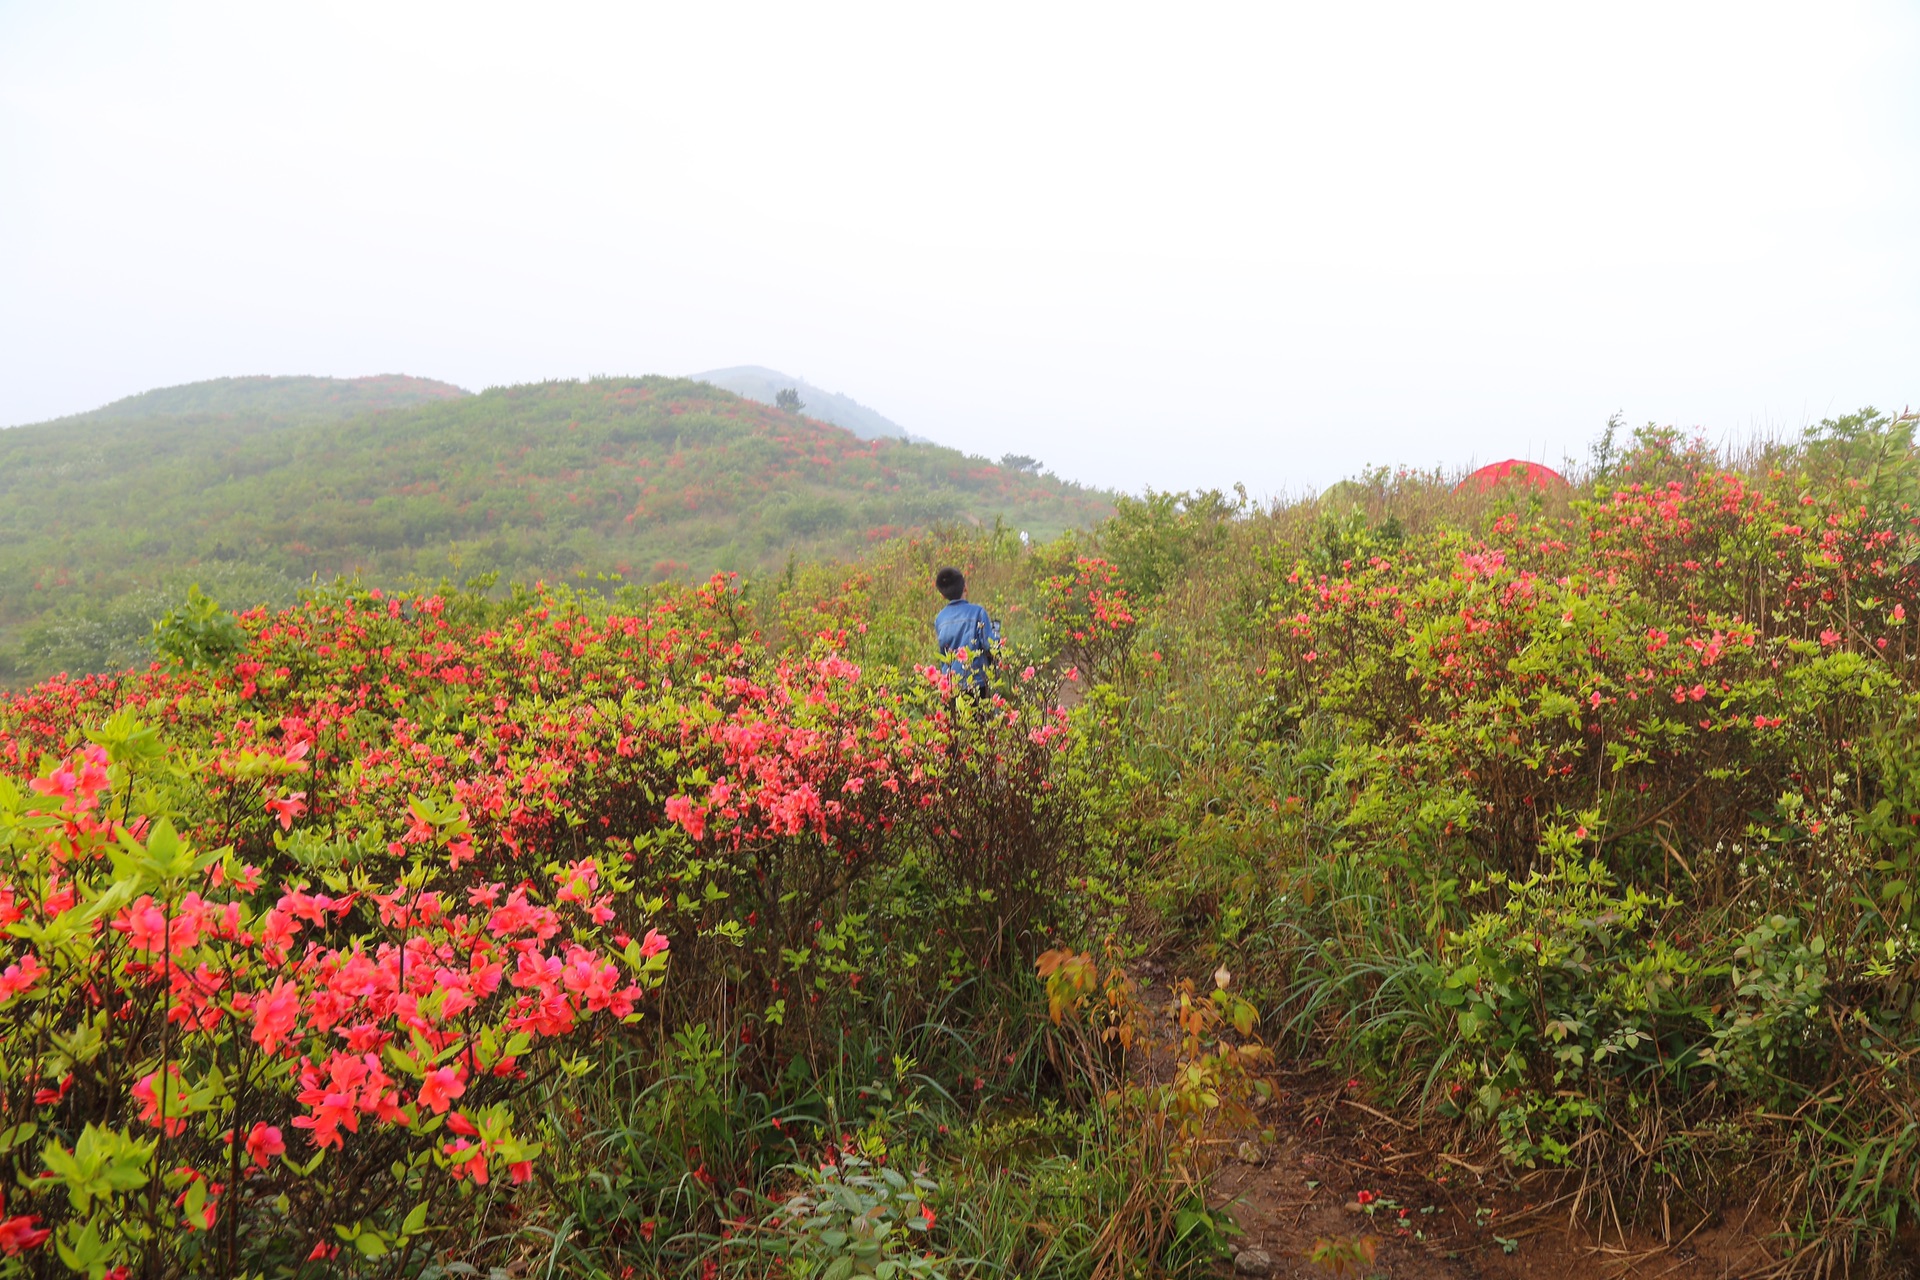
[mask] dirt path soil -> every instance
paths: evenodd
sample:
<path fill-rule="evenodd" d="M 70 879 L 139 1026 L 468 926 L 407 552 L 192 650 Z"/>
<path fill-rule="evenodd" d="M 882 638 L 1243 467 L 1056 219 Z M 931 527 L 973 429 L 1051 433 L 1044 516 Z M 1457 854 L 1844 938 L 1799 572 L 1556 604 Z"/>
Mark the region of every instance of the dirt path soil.
<path fill-rule="evenodd" d="M 1236 1248 L 1265 1253 L 1271 1269 L 1263 1271 L 1252 1257 L 1234 1265 L 1241 1274 L 1323 1278 L 1336 1273 L 1308 1262 L 1317 1240 L 1372 1238 L 1375 1258 L 1346 1275 L 1411 1280 L 1715 1280 L 1763 1275 L 1776 1260 L 1761 1237 L 1726 1224 L 1706 1224 L 1690 1233 L 1677 1224 L 1671 1240 L 1630 1232 L 1596 1239 L 1587 1223 L 1570 1220 L 1570 1194 L 1560 1194 L 1547 1177 L 1515 1184 L 1484 1158 L 1450 1152 L 1368 1102 L 1358 1085 L 1300 1065 L 1275 1072 L 1280 1095 L 1259 1116 L 1270 1143 L 1248 1134 L 1214 1180 L 1214 1200 L 1241 1228 Z"/>

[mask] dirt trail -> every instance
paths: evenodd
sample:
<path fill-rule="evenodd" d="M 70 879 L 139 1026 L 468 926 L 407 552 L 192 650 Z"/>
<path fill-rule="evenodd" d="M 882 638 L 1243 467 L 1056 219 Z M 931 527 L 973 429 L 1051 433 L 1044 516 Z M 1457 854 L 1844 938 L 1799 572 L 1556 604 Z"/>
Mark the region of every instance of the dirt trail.
<path fill-rule="evenodd" d="M 1357 1085 L 1302 1066 L 1281 1067 L 1274 1075 L 1281 1093 L 1259 1118 L 1274 1142 L 1243 1141 L 1215 1179 L 1213 1202 L 1228 1211 L 1243 1232 L 1235 1247 L 1261 1250 L 1272 1262 L 1269 1272 L 1250 1264 L 1241 1273 L 1322 1279 L 1332 1273 L 1307 1262 L 1317 1239 L 1371 1236 L 1378 1242 L 1374 1262 L 1348 1275 L 1414 1280 L 1712 1280 L 1761 1275 L 1772 1260 L 1760 1238 L 1725 1225 L 1713 1224 L 1669 1243 L 1640 1234 L 1596 1240 L 1570 1223 L 1567 1199 L 1557 1200 L 1548 1180 L 1519 1187 L 1476 1159 L 1443 1151 L 1405 1124 L 1368 1104 Z"/>

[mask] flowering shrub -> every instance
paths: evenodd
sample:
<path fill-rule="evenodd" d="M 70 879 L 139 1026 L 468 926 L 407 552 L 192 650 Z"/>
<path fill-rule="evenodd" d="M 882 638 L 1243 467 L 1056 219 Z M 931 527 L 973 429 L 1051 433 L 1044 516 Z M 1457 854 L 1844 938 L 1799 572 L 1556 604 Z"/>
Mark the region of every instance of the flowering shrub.
<path fill-rule="evenodd" d="M 1783 1228 L 1807 1248 L 1799 1262 L 1847 1265 L 1855 1245 L 1920 1211 L 1911 1188 L 1920 1150 L 1900 1133 L 1920 1090 L 1903 1064 L 1920 1036 L 1912 1011 L 1915 856 L 1920 544 L 1911 424 L 1865 414 L 1832 422 L 1739 468 L 1670 432 L 1645 431 L 1562 516 L 1493 500 L 1483 520 L 1445 518 L 1376 538 L 1356 527 L 1336 559 L 1307 548 L 1281 560 L 1267 606 L 1265 735 L 1312 764 L 1305 821 L 1329 856 L 1289 878 L 1288 912 L 1306 913 L 1294 979 L 1307 1011 L 1359 1057 L 1398 1074 L 1436 1111 L 1491 1132 L 1515 1164 L 1575 1164 L 1633 1198 L 1705 1212 L 1762 1140 L 1773 1143 Z"/>
<path fill-rule="evenodd" d="M 1114 563 L 1097 557 L 1072 553 L 1070 548 L 1060 564 L 1045 575 L 1040 587 L 1041 648 L 1056 655 L 1060 667 L 1096 677 L 1108 671 L 1128 650 L 1137 621 L 1129 593 Z"/>
<path fill-rule="evenodd" d="M 1656 434 L 1623 467 L 1672 478 L 1626 485 L 1578 506 L 1575 526 L 1503 515 L 1479 536 L 1455 527 L 1324 574 L 1303 561 L 1288 571 L 1269 608 L 1278 645 L 1267 674 L 1289 715 L 1328 714 L 1359 726 L 1364 742 L 1343 760 L 1359 828 L 1468 845 L 1496 866 L 1524 873 L 1549 822 L 1564 817 L 1602 843 L 1657 848 L 1654 832 L 1678 832 L 1679 844 L 1709 847 L 1735 837 L 1785 790 L 1819 792 L 1855 770 L 1889 703 L 1910 685 L 1920 584 L 1909 553 L 1917 517 L 1844 474 L 1822 489 L 1776 466 L 1765 485 L 1715 465 L 1711 455 Z M 1832 464 L 1818 449 L 1808 463 Z"/>
<path fill-rule="evenodd" d="M 547 1157 L 542 1099 L 648 1011 L 673 959 L 672 1022 L 738 1046 L 741 1080 L 773 1081 L 871 991 L 910 1005 L 1010 957 L 1088 836 L 1077 736 L 1038 680 L 1022 681 L 990 705 L 954 712 L 935 673 L 861 670 L 836 626 L 779 652 L 759 641 L 738 584 L 725 576 L 693 588 L 664 588 L 625 610 L 554 592 L 504 602 L 355 590 L 322 594 L 287 612 L 193 617 L 220 645 L 182 642 L 180 659 L 118 677 L 52 681 L 0 702 L 0 913 L 14 941 L 0 964 L 0 1171 L 10 1178 L 0 1252 L 46 1254 L 94 1275 L 348 1265 L 400 1273 L 468 1244 L 448 1216 L 490 1213 L 475 1191 L 538 1180 Z M 739 1170 L 700 1168 L 718 1194 Z"/>
<path fill-rule="evenodd" d="M 455 873 L 464 820 L 416 805 L 413 844 L 384 871 L 273 881 L 230 848 L 206 849 L 176 828 L 166 797 L 176 764 L 152 729 L 122 714 L 85 747 L 22 787 L 0 777 L 0 838 L 7 866 L 0 892 L 12 945 L 0 983 L 0 1131 L 15 1193 L 9 1255 L 50 1246 L 67 1266 L 93 1275 L 248 1269 L 330 1255 L 345 1241 L 366 1258 L 408 1254 L 439 1225 L 435 1213 L 469 1184 L 528 1180 L 541 1148 L 515 1131 L 515 1104 L 543 1074 L 576 1068 L 577 1035 L 603 1023 L 633 1018 L 665 968 L 666 940 L 657 932 L 613 946 L 579 885 L 598 876 L 592 866 L 553 866 L 541 884 L 502 885 Z M 260 771 L 296 777 L 304 753 L 287 752 Z"/>

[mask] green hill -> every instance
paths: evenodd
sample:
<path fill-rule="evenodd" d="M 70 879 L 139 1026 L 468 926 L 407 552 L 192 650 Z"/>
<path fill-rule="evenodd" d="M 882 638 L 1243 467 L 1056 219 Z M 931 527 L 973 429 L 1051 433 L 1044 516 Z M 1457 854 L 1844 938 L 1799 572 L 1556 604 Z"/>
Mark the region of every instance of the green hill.
<path fill-rule="evenodd" d="M 69 422 L 203 415 L 282 421 L 325 417 L 338 418 L 465 397 L 470 393 L 445 382 L 401 375 L 382 375 L 352 379 L 302 376 L 260 376 L 217 379 L 155 390 L 118 400 L 102 408 L 60 421 Z"/>
<path fill-rule="evenodd" d="M 1009 470 L 938 445 L 868 439 L 689 380 L 650 377 L 525 385 L 466 395 L 442 384 L 403 380 L 383 390 L 321 379 L 240 379 L 156 393 L 58 422 L 0 431 L 0 644 L 14 678 L 137 661 L 147 622 L 193 581 L 230 605 L 286 600 L 304 583 L 348 574 L 392 584 L 497 573 L 505 580 L 559 579 L 613 572 L 639 582 L 781 566 L 791 557 L 838 557 L 911 529 L 1000 519 L 1040 537 L 1095 521 L 1110 510 L 1109 494 Z M 416 403 L 372 413 L 357 408 L 412 395 Z"/>

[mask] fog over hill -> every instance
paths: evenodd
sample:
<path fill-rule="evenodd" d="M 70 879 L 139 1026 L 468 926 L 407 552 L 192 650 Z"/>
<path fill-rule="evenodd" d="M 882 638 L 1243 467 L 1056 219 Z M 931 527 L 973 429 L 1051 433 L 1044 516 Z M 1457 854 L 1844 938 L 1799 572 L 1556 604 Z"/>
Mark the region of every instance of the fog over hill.
<path fill-rule="evenodd" d="M 827 391 L 803 379 L 761 366 L 738 366 L 689 375 L 693 380 L 706 382 L 763 404 L 774 405 L 779 391 L 790 389 L 796 391 L 803 403 L 801 411 L 808 416 L 843 428 L 864 439 L 884 437 L 912 438 L 905 428 L 845 395 Z"/>

